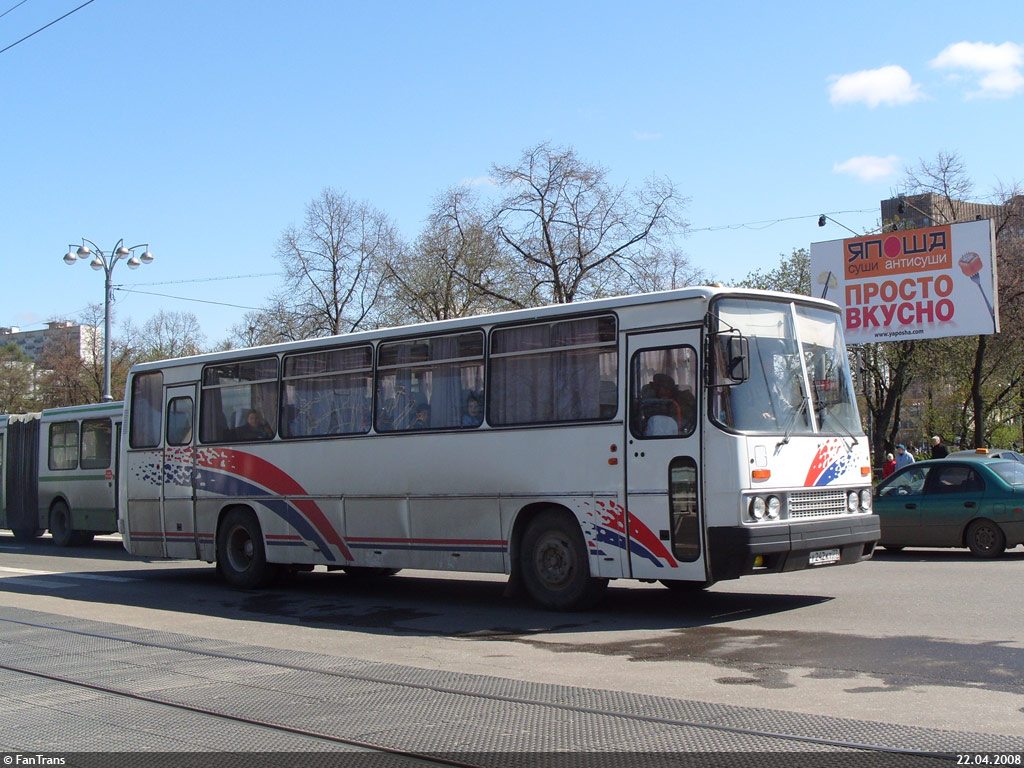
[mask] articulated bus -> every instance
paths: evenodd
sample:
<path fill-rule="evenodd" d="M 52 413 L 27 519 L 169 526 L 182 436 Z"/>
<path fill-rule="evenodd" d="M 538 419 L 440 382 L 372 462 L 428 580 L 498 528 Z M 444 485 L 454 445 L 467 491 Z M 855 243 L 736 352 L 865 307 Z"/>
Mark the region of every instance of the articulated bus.
<path fill-rule="evenodd" d="M 246 589 L 268 584 L 282 568 L 306 569 L 319 565 L 356 573 L 386 575 L 403 568 L 503 573 L 545 607 L 570 610 L 595 603 L 610 579 L 657 580 L 676 590 L 697 589 L 744 575 L 857 563 L 871 556 L 880 528 L 872 509 L 868 443 L 862 433 L 838 309 L 832 302 L 771 292 L 699 287 L 666 292 L 561 305 L 209 354 L 134 366 L 128 382 L 119 528 L 129 553 L 150 557 L 195 558 L 215 563 L 226 581 Z"/>
<path fill-rule="evenodd" d="M 116 532 L 118 519 L 117 475 L 123 402 L 46 409 L 39 413 L 0 416 L 0 528 L 10 529 L 18 539 L 31 540 L 49 530 L 55 544 L 62 547 L 87 543 L 96 535 Z"/>

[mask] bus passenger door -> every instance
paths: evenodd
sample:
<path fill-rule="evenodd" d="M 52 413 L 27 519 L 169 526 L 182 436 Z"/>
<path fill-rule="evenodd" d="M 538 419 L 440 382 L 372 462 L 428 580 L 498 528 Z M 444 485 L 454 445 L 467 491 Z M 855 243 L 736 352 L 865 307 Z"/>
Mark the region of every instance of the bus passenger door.
<path fill-rule="evenodd" d="M 669 331 L 627 335 L 629 394 L 626 428 L 626 525 L 631 571 L 633 578 L 699 581 L 707 580 L 700 488 L 700 367 L 701 331 L 699 327 Z"/>
<path fill-rule="evenodd" d="M 161 503 L 161 514 L 165 557 L 195 558 L 199 556 L 195 517 L 195 452 L 194 448 L 195 420 L 195 385 L 165 387 L 164 398 L 165 439 L 163 460 L 164 466 Z"/>

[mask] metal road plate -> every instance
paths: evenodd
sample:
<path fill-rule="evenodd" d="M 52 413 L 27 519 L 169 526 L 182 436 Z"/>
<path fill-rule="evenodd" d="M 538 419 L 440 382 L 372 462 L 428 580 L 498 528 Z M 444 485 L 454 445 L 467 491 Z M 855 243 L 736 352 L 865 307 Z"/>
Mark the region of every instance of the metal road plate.
<path fill-rule="evenodd" d="M 840 558 L 840 548 L 832 548 L 823 550 L 811 551 L 809 555 L 808 562 L 809 566 L 821 565 L 835 563 L 839 562 Z"/>

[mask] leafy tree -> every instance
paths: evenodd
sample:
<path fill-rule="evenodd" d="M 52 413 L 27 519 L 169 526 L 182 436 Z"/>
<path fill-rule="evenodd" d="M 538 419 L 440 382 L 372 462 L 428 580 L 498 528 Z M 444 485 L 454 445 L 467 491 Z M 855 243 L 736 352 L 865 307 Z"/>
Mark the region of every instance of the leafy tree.
<path fill-rule="evenodd" d="M 34 391 L 35 377 L 35 367 L 33 362 L 16 343 L 10 342 L 0 348 L 0 413 L 8 414 L 29 411 L 36 407 Z"/>
<path fill-rule="evenodd" d="M 749 273 L 739 284 L 744 287 L 761 290 L 780 291 L 805 295 L 811 295 L 810 257 L 806 248 L 795 248 L 788 257 L 780 253 L 780 265 L 770 270 L 759 269 Z"/>

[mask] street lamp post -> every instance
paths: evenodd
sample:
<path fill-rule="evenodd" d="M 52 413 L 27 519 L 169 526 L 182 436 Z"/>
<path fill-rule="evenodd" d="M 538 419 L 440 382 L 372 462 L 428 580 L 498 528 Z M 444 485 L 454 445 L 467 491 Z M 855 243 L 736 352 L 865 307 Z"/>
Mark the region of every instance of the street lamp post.
<path fill-rule="evenodd" d="M 102 402 L 111 402 L 110 383 L 111 379 L 110 308 L 112 300 L 112 275 L 115 264 L 124 259 L 130 269 L 136 269 L 142 264 L 150 264 L 154 258 L 148 249 L 148 243 L 127 247 L 123 245 L 123 239 L 119 240 L 113 250 L 105 253 L 90 240 L 82 237 L 82 244 L 76 248 L 74 244 L 69 245 L 69 252 L 62 258 L 67 265 L 74 265 L 78 260 L 91 257 L 90 266 L 95 270 L 103 270 L 105 275 L 104 314 L 104 377 Z M 145 249 L 141 257 L 133 255 L 136 249 Z"/>

